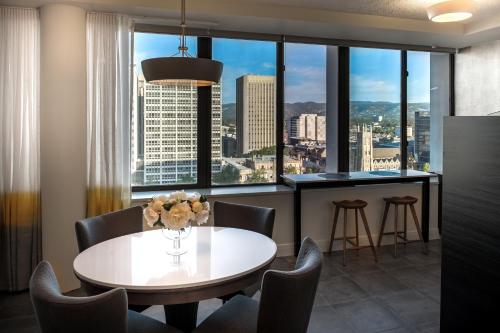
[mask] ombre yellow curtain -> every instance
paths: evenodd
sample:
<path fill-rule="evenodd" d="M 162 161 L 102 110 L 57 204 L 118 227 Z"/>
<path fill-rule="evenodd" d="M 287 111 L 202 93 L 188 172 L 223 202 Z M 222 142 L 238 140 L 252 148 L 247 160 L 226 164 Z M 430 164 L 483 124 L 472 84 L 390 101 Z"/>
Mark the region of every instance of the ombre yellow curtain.
<path fill-rule="evenodd" d="M 40 210 L 39 125 L 39 37 L 39 17 L 37 9 L 24 8 L 0 7 L 0 290 L 19 291 L 28 288 L 30 275 L 42 256 Z"/>
<path fill-rule="evenodd" d="M 41 237 L 40 196 L 38 192 L 19 192 L 15 193 L 0 193 L 0 243 L 2 247 L 0 254 L 2 266 L 6 265 L 10 268 L 6 270 L 1 269 L 0 282 L 1 289 L 5 290 L 14 291 L 27 289 L 29 281 L 32 271 L 41 259 L 42 246 Z"/>
<path fill-rule="evenodd" d="M 86 213 L 87 217 L 91 217 L 101 215 L 105 213 L 120 210 L 129 206 L 130 202 L 122 197 L 123 193 L 127 191 L 121 187 L 115 188 L 89 188 L 87 191 L 87 211 Z"/>
<path fill-rule="evenodd" d="M 125 208 L 129 205 L 130 197 L 130 178 L 131 172 L 130 149 L 130 121 L 131 109 L 130 90 L 131 86 L 132 52 L 131 42 L 133 23 L 129 17 L 110 13 L 94 13 L 87 13 L 87 169 L 87 216 L 90 217 Z"/>

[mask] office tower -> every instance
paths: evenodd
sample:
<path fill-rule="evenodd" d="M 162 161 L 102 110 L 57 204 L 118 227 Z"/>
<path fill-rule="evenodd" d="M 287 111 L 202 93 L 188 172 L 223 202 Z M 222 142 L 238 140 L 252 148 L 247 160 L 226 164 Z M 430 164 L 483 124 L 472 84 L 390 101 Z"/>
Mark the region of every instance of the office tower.
<path fill-rule="evenodd" d="M 132 109 L 131 126 L 130 124 L 131 134 L 131 166 L 132 178 L 131 180 L 133 185 L 143 185 L 144 181 L 143 167 L 144 153 L 144 79 L 139 79 L 138 75 L 134 75 L 133 80 Z"/>
<path fill-rule="evenodd" d="M 274 76 L 245 75 L 236 79 L 236 124 L 237 146 L 237 153 L 241 154 L 267 147 L 275 146 L 276 142 L 275 137 L 275 118 L 276 114 L 275 97 L 276 84 Z"/>
<path fill-rule="evenodd" d="M 319 116 L 316 114 L 301 114 L 303 115 L 291 117 L 290 122 L 290 138 L 297 140 L 307 140 L 325 142 L 326 140 L 326 116 Z"/>
<path fill-rule="evenodd" d="M 144 185 L 159 184 L 170 184 L 195 182 L 197 174 L 197 87 L 189 81 L 184 84 L 155 85 L 146 82 L 140 76 L 138 85 L 144 87 Z M 212 135 L 212 169 L 217 172 L 220 170 L 221 160 L 221 139 L 220 135 L 221 117 L 221 109 L 220 86 L 216 85 L 212 87 L 212 116 L 214 127 Z"/>
<path fill-rule="evenodd" d="M 423 169 L 426 164 L 430 163 L 430 113 L 427 111 L 419 111 L 415 113 L 415 157 L 418 169 Z"/>
<path fill-rule="evenodd" d="M 372 126 L 361 125 L 363 126 L 358 125 L 351 129 L 351 136 L 355 141 L 351 141 L 350 150 L 351 150 L 350 157 L 350 171 L 368 171 L 372 170 L 373 145 L 372 136 Z"/>

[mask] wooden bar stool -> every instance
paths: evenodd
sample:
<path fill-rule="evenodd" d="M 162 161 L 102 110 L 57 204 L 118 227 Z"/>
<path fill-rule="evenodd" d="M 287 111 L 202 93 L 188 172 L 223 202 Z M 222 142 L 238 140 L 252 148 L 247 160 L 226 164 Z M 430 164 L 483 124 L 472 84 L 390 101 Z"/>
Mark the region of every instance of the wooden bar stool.
<path fill-rule="evenodd" d="M 353 246 L 348 250 L 358 250 L 364 248 L 371 247 L 376 262 L 377 260 L 377 256 L 375 248 L 364 210 L 367 205 L 367 202 L 360 200 L 355 200 L 351 201 L 347 200 L 341 201 L 332 201 L 335 207 L 335 211 L 333 220 L 333 224 L 329 248 L 329 252 L 331 253 L 334 240 L 343 240 L 343 264 L 345 267 L 346 261 L 347 241 Z M 358 215 L 359 210 L 370 244 L 369 246 L 359 246 L 359 239 Z M 356 236 L 347 236 L 347 213 L 349 209 L 355 209 L 355 228 Z M 344 219 L 343 238 L 335 238 L 335 232 L 338 220 L 339 214 L 341 208 L 343 209 Z M 354 238 L 355 242 L 352 242 Z"/>
<path fill-rule="evenodd" d="M 424 253 L 427 253 L 425 244 L 423 241 L 422 233 L 414 206 L 414 205 L 418 200 L 417 198 L 409 196 L 402 197 L 396 197 L 384 198 L 385 204 L 384 214 L 383 215 L 380 232 L 378 240 L 377 247 L 380 247 L 383 235 L 394 235 L 394 257 L 397 257 L 397 253 L 398 237 L 402 240 L 405 245 L 409 242 L 407 236 L 407 209 L 409 205 L 409 207 L 420 239 L 415 241 L 422 241 Z M 386 222 L 389 210 L 391 204 L 395 205 L 394 206 L 394 232 L 384 232 Z M 399 208 L 400 204 L 404 206 L 403 230 L 399 232 L 398 223 L 398 218 Z"/>

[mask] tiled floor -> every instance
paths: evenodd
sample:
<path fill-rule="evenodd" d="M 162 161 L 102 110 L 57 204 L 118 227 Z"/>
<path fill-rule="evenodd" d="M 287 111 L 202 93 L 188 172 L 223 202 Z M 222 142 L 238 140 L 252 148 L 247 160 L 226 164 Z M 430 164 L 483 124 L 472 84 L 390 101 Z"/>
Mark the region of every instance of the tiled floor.
<path fill-rule="evenodd" d="M 360 333 L 389 332 L 393 333 L 412 332 L 439 332 L 440 263 L 440 241 L 431 241 L 428 255 L 423 254 L 419 243 L 412 243 L 400 248 L 398 259 L 393 259 L 391 246 L 382 247 L 379 252 L 379 262 L 375 263 L 369 249 L 361 250 L 359 254 L 351 253 L 348 257 L 347 266 L 343 267 L 341 253 L 337 252 L 331 255 L 325 255 L 324 265 L 308 332 Z M 38 332 L 28 293 L 0 294 L 0 333 L 9 332 Z M 199 317 L 200 322 L 222 304 L 220 300 L 214 299 L 200 302 Z M 278 258 L 273 265 L 278 269 L 290 269 L 293 265 L 293 257 Z M 155 305 L 144 312 L 149 315 L 163 321 L 163 308 Z"/>

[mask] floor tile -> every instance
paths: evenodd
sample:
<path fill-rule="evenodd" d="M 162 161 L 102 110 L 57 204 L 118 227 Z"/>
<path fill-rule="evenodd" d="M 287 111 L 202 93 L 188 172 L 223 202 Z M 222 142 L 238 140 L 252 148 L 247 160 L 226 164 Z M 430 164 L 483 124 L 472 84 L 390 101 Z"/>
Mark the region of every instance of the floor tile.
<path fill-rule="evenodd" d="M 387 295 L 393 293 L 402 291 L 408 289 L 408 287 L 392 276 L 385 272 L 370 272 L 366 273 L 361 273 L 350 275 L 351 279 L 356 283 L 364 290 L 369 294 L 373 296 L 382 295 Z"/>
<path fill-rule="evenodd" d="M 390 296 L 383 298 L 382 302 L 392 309 L 394 313 L 410 327 L 417 327 L 423 325 L 430 325 L 435 326 L 439 325 L 440 308 L 438 303 L 418 292 L 414 291 L 405 291 L 403 292 L 394 294 Z"/>
<path fill-rule="evenodd" d="M 328 306 L 325 306 L 314 308 L 312 312 L 308 329 L 308 333 L 318 333 L 333 332 L 352 333 L 356 333 L 353 328 L 349 325 L 343 316 L 332 308 Z"/>
<path fill-rule="evenodd" d="M 327 300 L 331 304 L 335 304 L 355 300 L 366 298 L 369 296 L 361 287 L 349 278 L 345 276 L 341 276 L 337 277 L 334 277 L 326 281 L 320 281 L 318 288 L 318 292 L 322 294 Z"/>
<path fill-rule="evenodd" d="M 349 324 L 358 332 L 368 333 L 384 331 L 401 327 L 402 325 L 395 315 L 388 309 L 382 305 L 378 303 L 373 299 L 367 299 L 352 302 L 334 305 L 333 308 L 344 316 Z"/>
<path fill-rule="evenodd" d="M 417 267 L 411 267 L 409 268 L 405 268 L 388 272 L 391 275 L 403 283 L 410 287 L 418 289 L 435 288 L 440 286 L 440 278 L 421 268 Z"/>

